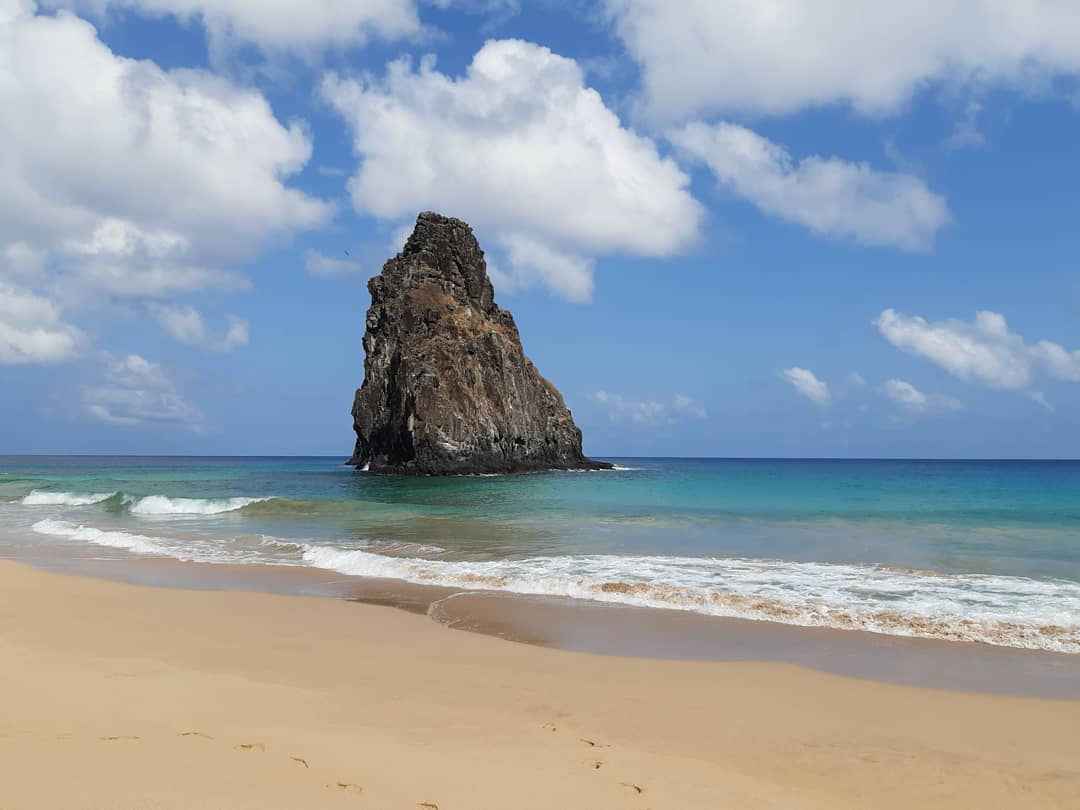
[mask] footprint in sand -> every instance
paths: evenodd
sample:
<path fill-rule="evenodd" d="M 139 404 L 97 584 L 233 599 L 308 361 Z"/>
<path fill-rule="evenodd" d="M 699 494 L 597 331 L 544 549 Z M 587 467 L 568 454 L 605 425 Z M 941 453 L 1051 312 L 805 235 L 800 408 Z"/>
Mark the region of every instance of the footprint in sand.
<path fill-rule="evenodd" d="M 291 756 L 290 759 L 295 762 L 301 765 L 307 769 L 310 767 L 308 763 L 304 758 L 293 756 Z"/>
<path fill-rule="evenodd" d="M 579 741 L 585 744 L 590 747 L 599 748 L 609 748 L 612 747 L 608 744 L 599 743 L 595 741 L 584 738 L 579 738 Z"/>
<path fill-rule="evenodd" d="M 337 782 L 333 785 L 327 785 L 328 789 L 332 787 L 347 792 L 358 794 L 362 792 L 363 790 L 362 786 L 352 783 Z"/>
<path fill-rule="evenodd" d="M 544 729 L 552 732 L 556 732 L 557 728 L 554 723 L 548 722 L 550 723 L 546 723 L 541 727 Z"/>
<path fill-rule="evenodd" d="M 620 782 L 620 785 L 634 790 L 637 794 L 641 794 L 645 792 L 645 788 L 639 785 L 632 783 L 624 782 Z"/>
<path fill-rule="evenodd" d="M 603 766 L 603 762 L 600 760 L 587 760 L 584 764 L 593 769 L 598 770 Z"/>
<path fill-rule="evenodd" d="M 439 810 L 439 807 L 437 803 L 429 802 L 420 802 L 415 805 L 422 810 Z"/>
<path fill-rule="evenodd" d="M 200 731 L 185 731 L 183 732 L 178 732 L 176 736 L 185 737 L 196 737 L 208 740 L 213 740 L 215 737 Z"/>
<path fill-rule="evenodd" d="M 266 748 L 264 744 L 260 742 L 254 743 L 242 743 L 234 746 L 234 750 L 257 752 L 265 752 Z"/>
<path fill-rule="evenodd" d="M 134 741 L 142 739 L 138 736 L 130 735 L 116 735 L 112 736 L 105 736 L 98 738 L 103 741 Z"/>

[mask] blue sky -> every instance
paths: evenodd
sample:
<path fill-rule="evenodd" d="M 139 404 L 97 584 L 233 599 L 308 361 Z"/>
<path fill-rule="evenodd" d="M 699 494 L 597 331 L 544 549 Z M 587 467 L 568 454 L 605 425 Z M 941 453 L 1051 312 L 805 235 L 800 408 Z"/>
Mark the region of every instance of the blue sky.
<path fill-rule="evenodd" d="M 362 377 L 365 282 L 400 245 L 417 211 L 430 208 L 470 221 L 487 252 L 499 302 L 514 312 L 529 356 L 563 391 L 594 455 L 1080 457 L 1080 293 L 1076 187 L 1080 172 L 1080 7 L 1036 0 L 868 4 L 776 2 L 770 14 L 743 0 L 561 2 L 497 0 L 265 0 L 0 0 L 0 312 L 0 452 L 347 454 L 353 444 L 348 408 Z"/>

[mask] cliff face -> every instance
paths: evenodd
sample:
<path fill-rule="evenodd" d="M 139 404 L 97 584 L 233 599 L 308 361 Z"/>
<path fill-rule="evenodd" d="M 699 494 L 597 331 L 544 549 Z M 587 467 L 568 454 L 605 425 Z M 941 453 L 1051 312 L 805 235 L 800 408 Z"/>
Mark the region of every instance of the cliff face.
<path fill-rule="evenodd" d="M 377 472 L 430 475 L 522 472 L 549 469 L 600 469 L 612 466 L 583 457 L 582 438 L 560 393 L 525 356 L 512 315 L 495 304 L 484 256 L 468 224 L 427 211 L 419 215 L 416 226 L 400 254 L 386 262 L 380 274 L 369 281 L 372 303 L 367 315 L 363 345 L 366 353 L 365 380 L 356 394 L 352 412 L 357 440 L 350 464 Z"/>

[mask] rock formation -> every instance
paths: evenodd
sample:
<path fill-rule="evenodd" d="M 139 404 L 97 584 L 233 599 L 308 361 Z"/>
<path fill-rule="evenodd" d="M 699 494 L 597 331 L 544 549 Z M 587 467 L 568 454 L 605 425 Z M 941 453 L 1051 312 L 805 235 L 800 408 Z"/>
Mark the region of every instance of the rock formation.
<path fill-rule="evenodd" d="M 584 458 L 581 435 L 559 391 L 526 359 L 512 314 L 496 306 L 484 256 L 469 226 L 460 220 L 423 212 L 403 249 L 367 284 L 371 295 L 363 344 L 366 353 L 364 382 L 356 394 L 352 412 L 357 440 L 350 464 L 376 472 L 428 475 L 525 472 L 552 469 L 605 469 L 612 465 Z"/>

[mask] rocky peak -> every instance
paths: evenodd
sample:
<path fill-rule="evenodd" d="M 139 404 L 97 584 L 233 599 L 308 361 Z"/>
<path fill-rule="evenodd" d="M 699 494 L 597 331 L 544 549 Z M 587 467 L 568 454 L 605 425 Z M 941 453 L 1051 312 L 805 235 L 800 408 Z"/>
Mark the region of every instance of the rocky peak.
<path fill-rule="evenodd" d="M 401 252 L 385 264 L 381 273 L 368 283 L 371 299 L 363 343 L 366 353 L 364 383 L 355 396 L 353 415 L 357 441 L 350 463 L 374 471 L 419 474 L 514 472 L 558 468 L 605 468 L 611 466 L 584 458 L 580 434 L 560 394 L 524 355 L 512 314 L 496 306 L 483 252 L 468 225 L 460 220 L 424 211 Z"/>

